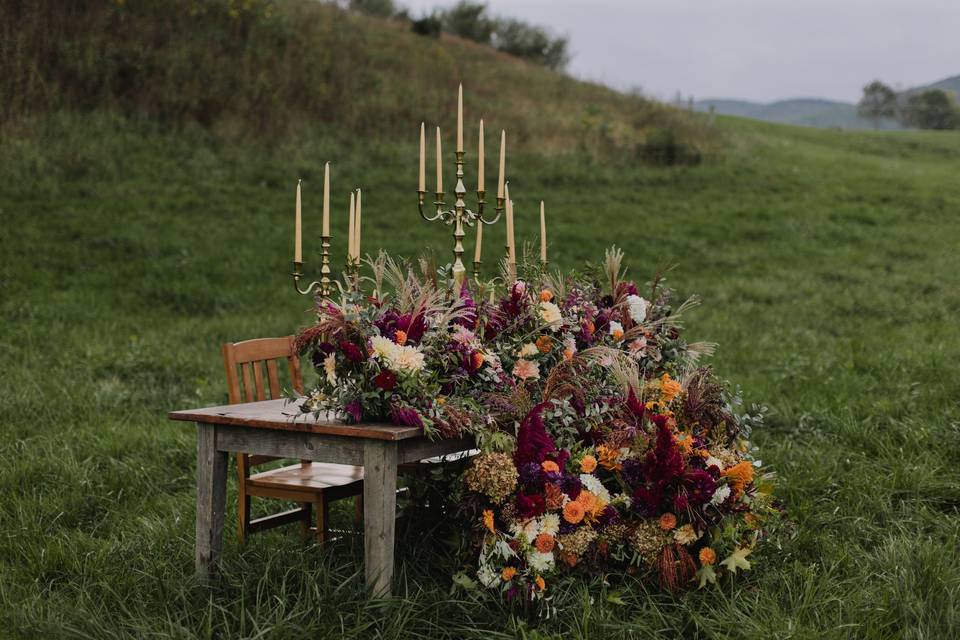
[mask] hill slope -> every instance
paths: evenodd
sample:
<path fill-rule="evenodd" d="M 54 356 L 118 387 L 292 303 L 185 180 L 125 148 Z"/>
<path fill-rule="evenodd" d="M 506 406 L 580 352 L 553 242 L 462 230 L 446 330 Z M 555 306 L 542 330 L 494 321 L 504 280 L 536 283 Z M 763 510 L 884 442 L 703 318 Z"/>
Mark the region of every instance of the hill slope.
<path fill-rule="evenodd" d="M 454 124 L 457 82 L 465 83 L 465 115 L 472 129 L 483 116 L 492 138 L 502 128 L 508 130 L 512 149 L 529 147 L 544 152 L 636 153 L 638 146 L 668 130 L 677 142 L 703 151 L 710 145 L 709 129 L 681 111 L 595 84 L 581 82 L 474 43 L 444 36 L 441 40 L 413 35 L 406 24 L 380 21 L 311 0 L 141 0 L 127 3 L 102 0 L 79 4 L 43 0 L 24 7 L 6 1 L 0 5 L 0 125 L 21 117 L 65 110 L 107 109 L 176 127 L 196 122 L 224 137 L 287 139 L 314 127 L 368 135 L 414 138 L 420 120 L 440 124 L 450 133 Z"/>

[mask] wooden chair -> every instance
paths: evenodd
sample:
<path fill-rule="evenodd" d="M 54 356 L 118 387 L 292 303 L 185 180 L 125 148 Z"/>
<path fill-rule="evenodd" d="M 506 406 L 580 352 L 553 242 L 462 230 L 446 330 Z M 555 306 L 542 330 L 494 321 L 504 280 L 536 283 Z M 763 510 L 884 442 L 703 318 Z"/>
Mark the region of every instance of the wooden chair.
<path fill-rule="evenodd" d="M 300 522 L 305 537 L 311 530 L 312 510 L 316 509 L 316 534 L 321 542 L 329 540 L 328 507 L 331 500 L 355 496 L 355 518 L 362 520 L 362 489 L 363 467 L 306 461 L 254 474 L 252 468 L 279 459 L 274 457 L 237 454 L 239 496 L 239 536 L 242 543 L 250 534 L 294 522 Z M 299 393 L 303 393 L 300 362 L 295 350 L 293 336 L 257 339 L 234 343 L 225 343 L 222 348 L 228 386 L 229 403 L 233 404 L 279 398 L 281 394 L 278 360 L 286 360 L 292 387 Z M 251 520 L 251 500 L 253 496 L 301 503 L 299 508 Z M 266 387 L 264 382 L 263 364 L 266 368 Z"/>

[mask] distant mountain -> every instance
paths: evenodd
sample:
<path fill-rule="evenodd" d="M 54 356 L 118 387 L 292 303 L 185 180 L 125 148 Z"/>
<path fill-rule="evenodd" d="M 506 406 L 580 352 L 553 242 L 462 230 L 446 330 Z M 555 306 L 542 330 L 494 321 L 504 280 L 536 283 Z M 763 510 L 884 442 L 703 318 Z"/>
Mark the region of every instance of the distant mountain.
<path fill-rule="evenodd" d="M 762 103 L 735 99 L 713 98 L 694 101 L 694 107 L 696 111 L 709 112 L 712 106 L 716 113 L 789 124 L 825 128 L 862 129 L 872 129 L 876 126 L 873 121 L 861 118 L 857 114 L 857 109 L 854 103 L 814 98 L 801 98 L 782 100 L 769 103 Z M 909 95 L 930 89 L 940 89 L 953 94 L 955 98 L 960 98 L 960 74 L 926 85 L 905 90 L 900 95 Z M 891 119 L 880 121 L 878 129 L 903 129 L 902 124 Z"/>

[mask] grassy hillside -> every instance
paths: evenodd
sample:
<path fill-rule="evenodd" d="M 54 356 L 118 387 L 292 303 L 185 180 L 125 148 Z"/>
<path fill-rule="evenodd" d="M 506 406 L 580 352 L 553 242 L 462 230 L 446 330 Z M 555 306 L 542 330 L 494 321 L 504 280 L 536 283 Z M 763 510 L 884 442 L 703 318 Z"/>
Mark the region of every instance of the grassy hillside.
<path fill-rule="evenodd" d="M 224 340 L 288 333 L 307 321 L 304 300 L 292 292 L 288 278 L 293 178 L 307 174 L 307 260 L 317 249 L 316 177 L 323 158 L 338 158 L 336 180 L 365 185 L 365 245 L 414 256 L 426 246 L 447 252 L 447 232 L 418 220 L 411 197 L 413 144 L 345 145 L 319 138 L 281 146 L 225 143 L 193 134 L 169 135 L 107 116 L 67 116 L 43 122 L 41 138 L 8 140 L 0 152 L 0 257 L 0 347 L 4 355 L 4 383 L 0 389 L 0 516 L 8 533 L 0 538 L 0 625 L 25 637 L 257 637 L 494 637 L 525 633 L 532 637 L 634 637 L 655 632 L 707 637 L 948 637 L 960 631 L 958 542 L 960 385 L 957 270 L 960 137 L 948 134 L 844 134 L 722 119 L 730 151 L 725 160 L 696 168 L 662 169 L 520 155 L 513 161 L 521 238 L 535 238 L 535 199 L 547 197 L 556 264 L 571 268 L 615 242 L 627 248 L 633 273 L 647 274 L 660 264 L 677 264 L 670 279 L 683 293 L 701 292 L 706 306 L 689 319 L 689 334 L 721 343 L 714 365 L 745 388 L 747 399 L 771 406 L 769 425 L 755 434 L 764 461 L 776 469 L 793 526 L 767 547 L 752 575 L 732 587 L 678 597 L 645 593 L 634 580 L 591 587 L 601 596 L 588 607 L 584 590 L 559 586 L 553 594 L 567 613 L 542 623 L 538 635 L 498 605 L 451 589 L 450 576 L 457 566 L 438 532 L 424 534 L 421 520 L 400 522 L 400 598 L 390 604 L 368 601 L 363 594 L 359 544 L 348 541 L 327 550 L 303 546 L 292 529 L 257 537 L 243 550 L 228 535 L 223 579 L 209 592 L 192 580 L 194 432 L 163 417 L 172 408 L 218 403 L 226 399 L 217 345 Z M 334 227 L 337 260 L 342 258 L 345 213 Z M 489 234 L 489 247 L 502 245 L 502 227 Z"/>
<path fill-rule="evenodd" d="M 196 123 L 224 138 L 289 140 L 314 128 L 391 138 L 415 136 L 420 120 L 439 124 L 453 132 L 457 82 L 464 82 L 466 93 L 465 116 L 471 124 L 485 116 L 488 133 L 508 129 L 511 147 L 549 153 L 587 152 L 608 157 L 641 155 L 647 142 L 659 142 L 668 131 L 677 142 L 702 152 L 711 150 L 709 129 L 672 108 L 572 79 L 474 43 L 446 37 L 440 40 L 413 35 L 402 23 L 382 22 L 312 0 L 95 0 L 66 4 L 53 0 L 26 3 L 0 0 L 0 125 L 51 112 L 101 109 L 149 119 L 171 129 Z"/>

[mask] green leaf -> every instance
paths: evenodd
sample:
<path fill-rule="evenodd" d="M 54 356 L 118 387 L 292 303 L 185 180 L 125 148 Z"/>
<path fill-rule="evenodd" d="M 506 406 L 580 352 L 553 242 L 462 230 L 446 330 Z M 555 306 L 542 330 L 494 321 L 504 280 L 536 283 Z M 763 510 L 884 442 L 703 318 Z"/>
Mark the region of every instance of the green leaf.
<path fill-rule="evenodd" d="M 751 563 L 746 558 L 752 551 L 752 549 L 748 547 L 742 547 L 737 549 L 729 556 L 721 562 L 732 574 L 736 574 L 737 569 L 749 570 L 751 567 Z"/>
<path fill-rule="evenodd" d="M 697 572 L 695 577 L 699 579 L 699 588 L 702 589 L 708 584 L 715 584 L 717 580 L 717 575 L 712 565 L 703 565 Z"/>

